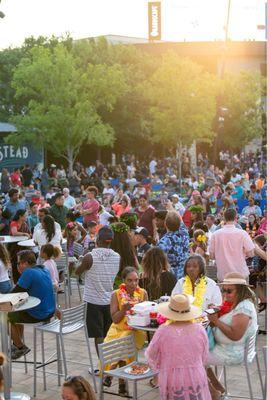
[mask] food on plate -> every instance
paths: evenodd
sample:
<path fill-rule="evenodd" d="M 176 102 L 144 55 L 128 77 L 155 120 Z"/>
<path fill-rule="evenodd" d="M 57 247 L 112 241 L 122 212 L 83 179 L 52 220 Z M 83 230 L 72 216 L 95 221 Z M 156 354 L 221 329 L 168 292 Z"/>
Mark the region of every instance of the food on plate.
<path fill-rule="evenodd" d="M 141 375 L 147 372 L 148 372 L 149 368 L 150 367 L 146 364 L 137 364 L 128 368 L 127 373 L 134 375 Z"/>

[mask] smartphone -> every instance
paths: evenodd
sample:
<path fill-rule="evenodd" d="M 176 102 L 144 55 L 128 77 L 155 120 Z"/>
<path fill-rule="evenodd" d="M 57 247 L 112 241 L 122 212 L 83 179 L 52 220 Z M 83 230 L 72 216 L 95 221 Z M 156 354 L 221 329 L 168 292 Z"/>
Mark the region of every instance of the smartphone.
<path fill-rule="evenodd" d="M 220 310 L 216 309 L 212 308 L 213 309 L 208 309 L 204 311 L 208 314 L 213 314 L 218 312 Z"/>

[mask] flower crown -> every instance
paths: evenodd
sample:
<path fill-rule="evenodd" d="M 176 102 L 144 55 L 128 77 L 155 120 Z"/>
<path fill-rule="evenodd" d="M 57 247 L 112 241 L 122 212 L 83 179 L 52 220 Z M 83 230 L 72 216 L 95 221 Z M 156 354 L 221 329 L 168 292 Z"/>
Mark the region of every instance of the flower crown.
<path fill-rule="evenodd" d="M 138 221 L 138 217 L 137 214 L 133 213 L 129 214 L 131 213 L 124 213 L 126 214 L 122 214 L 120 218 L 120 222 L 128 224 L 127 223 L 133 222 L 136 223 Z"/>
<path fill-rule="evenodd" d="M 128 232 L 130 228 L 129 228 L 128 224 L 127 226 L 124 222 L 120 222 L 118 223 L 114 223 L 110 224 L 110 228 L 111 228 L 113 232 L 121 233 Z"/>
<path fill-rule="evenodd" d="M 203 212 L 204 210 L 202 206 L 200 205 L 193 205 L 189 207 L 189 211 L 191 212 L 200 213 L 198 212 Z"/>

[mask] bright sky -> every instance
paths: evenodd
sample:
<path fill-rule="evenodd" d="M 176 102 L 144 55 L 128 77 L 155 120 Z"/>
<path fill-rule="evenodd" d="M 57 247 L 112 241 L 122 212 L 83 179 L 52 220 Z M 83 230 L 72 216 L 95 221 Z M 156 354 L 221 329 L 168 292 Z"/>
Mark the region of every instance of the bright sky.
<path fill-rule="evenodd" d="M 75 38 L 79 38 L 110 34 L 148 38 L 147 0 L 2 0 L 0 8 L 5 14 L 5 18 L 0 20 L 0 48 L 22 44 L 25 38 L 32 35 L 36 38 L 40 35 L 49 36 L 54 35 L 59 36 L 68 32 Z M 223 27 L 226 20 L 228 0 L 162 0 L 162 40 L 180 41 L 224 39 Z M 232 4 L 229 35 L 232 40 L 245 40 L 249 39 L 264 40 L 264 30 L 258 30 L 257 25 L 264 25 L 264 4 L 266 0 L 231 0 Z"/>

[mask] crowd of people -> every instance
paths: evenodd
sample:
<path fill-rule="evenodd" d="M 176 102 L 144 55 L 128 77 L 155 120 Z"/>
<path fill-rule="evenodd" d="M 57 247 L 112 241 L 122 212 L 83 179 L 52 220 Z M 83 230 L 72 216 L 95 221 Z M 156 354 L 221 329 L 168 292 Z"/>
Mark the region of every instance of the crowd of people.
<path fill-rule="evenodd" d="M 178 164 L 175 158 L 161 159 L 151 158 L 149 162 L 138 162 L 133 156 L 125 157 L 120 165 L 104 165 L 98 161 L 87 168 L 76 161 L 73 174 L 69 176 L 63 166 L 52 165 L 47 169 L 25 166 L 10 173 L 4 168 L 1 175 L 0 235 L 22 236 L 33 239 L 34 243 L 30 250 L 11 242 L 8 246 L 0 243 L 0 293 L 24 291 L 41 299 L 40 306 L 26 312 L 10 313 L 13 360 L 31 351 L 23 341 L 23 323 L 50 320 L 55 313 L 60 317 L 55 302 L 55 292 L 61 292 L 61 278 L 56 263 L 63 251 L 68 255 L 70 274 L 76 274 L 84 285 L 84 300 L 87 304 L 86 324 L 89 337 L 94 338 L 97 354 L 99 344 L 134 333 L 137 349 L 142 348 L 146 338 L 141 331 L 134 331 L 127 325 L 127 316 L 134 304 L 147 300 L 153 301 L 163 296 L 171 296 L 170 301 L 158 307 L 162 325 L 155 334 L 146 351 L 147 360 L 152 369 L 158 373 L 158 379 L 150 382 L 152 386 L 159 386 L 161 399 L 184 398 L 220 399 L 225 389 L 213 373 L 212 365 L 237 364 L 243 361 L 245 340 L 257 330 L 257 311 L 266 309 L 266 267 L 267 227 L 266 200 L 267 180 L 261 170 L 263 162 L 257 153 L 231 157 L 228 152 L 221 152 L 218 167 L 211 164 L 207 156 L 199 153 L 197 170 L 192 171 L 189 155 L 184 153 L 182 163 L 182 182 L 177 178 Z M 209 343 L 207 334 L 201 325 L 193 322 L 209 308 L 217 306 L 218 312 L 208 315 L 213 343 Z M 74 381 L 64 383 L 62 399 L 71 398 L 63 394 L 82 382 Z M 75 258 L 75 242 L 83 246 L 83 255 L 79 260 Z M 213 267 L 217 274 L 216 282 L 207 275 L 206 266 Z M 127 396 L 127 386 L 123 380 L 119 385 L 119 395 Z M 166 340 L 176 350 L 167 353 Z M 103 383 L 110 387 L 111 379 L 107 376 Z M 93 394 L 83 398 L 93 399 Z"/>

